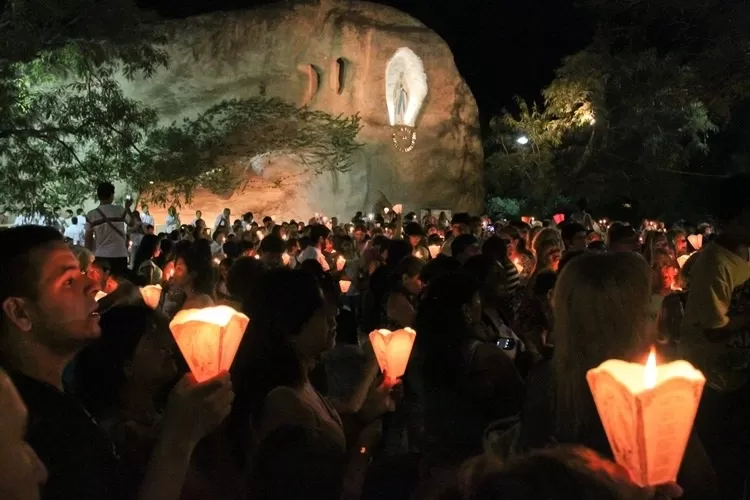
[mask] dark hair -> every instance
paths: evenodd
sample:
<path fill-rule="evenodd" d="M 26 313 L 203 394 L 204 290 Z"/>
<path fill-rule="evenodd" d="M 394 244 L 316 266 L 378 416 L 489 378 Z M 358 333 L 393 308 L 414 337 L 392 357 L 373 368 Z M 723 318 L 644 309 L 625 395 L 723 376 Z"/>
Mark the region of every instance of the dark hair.
<path fill-rule="evenodd" d="M 482 254 L 486 254 L 501 262 L 507 261 L 507 244 L 504 239 L 497 235 L 493 235 L 484 242 L 481 250 Z"/>
<path fill-rule="evenodd" d="M 551 270 L 542 270 L 534 277 L 533 284 L 531 291 L 534 296 L 546 296 L 548 292 L 554 288 L 557 278 L 557 273 Z"/>
<path fill-rule="evenodd" d="M 636 232 L 631 226 L 621 222 L 615 222 L 609 227 L 607 234 L 607 244 L 609 248 L 614 244 L 618 244 L 630 241 L 630 240 L 634 241 L 636 237 Z"/>
<path fill-rule="evenodd" d="M 454 258 L 466 251 L 466 250 L 472 246 L 478 246 L 479 242 L 475 236 L 462 234 L 454 238 L 454 239 L 451 243 L 451 252 Z"/>
<path fill-rule="evenodd" d="M 460 224 L 470 226 L 471 224 L 471 216 L 467 213 L 461 212 L 453 215 L 451 222 L 451 225 L 455 225 Z"/>
<path fill-rule="evenodd" d="M 320 239 L 327 239 L 331 231 L 325 225 L 319 224 L 314 224 L 310 229 L 310 239 L 312 240 L 311 245 L 317 245 Z"/>
<path fill-rule="evenodd" d="M 409 222 L 405 227 L 404 234 L 408 236 L 423 236 L 423 230 L 419 223 L 415 222 Z"/>
<path fill-rule="evenodd" d="M 11 297 L 27 297 L 31 299 L 36 299 L 39 292 L 38 288 L 41 275 L 41 261 L 36 254 L 38 250 L 42 250 L 64 241 L 60 232 L 50 227 L 31 225 L 27 225 L 3 230 L 0 230 L 0 303 Z M 4 315 L 0 307 L 0 318 Z"/>
<path fill-rule="evenodd" d="M 385 264 L 388 269 L 392 270 L 407 256 L 411 255 L 413 251 L 413 246 L 406 240 L 399 239 L 395 240 L 390 240 L 388 247 L 388 253 Z"/>
<path fill-rule="evenodd" d="M 185 245 L 181 245 L 182 241 L 176 244 L 176 258 L 182 259 L 185 263 L 190 274 L 195 273 L 192 283 L 192 288 L 199 293 L 209 295 L 213 295 L 215 285 L 216 277 L 212 263 L 210 244 L 206 239 L 201 239 L 191 243 L 189 242 Z"/>
<path fill-rule="evenodd" d="M 300 270 L 290 270 L 286 267 L 269 270 L 263 277 L 260 292 L 257 297 L 259 303 L 248 329 L 241 342 L 235 361 L 231 370 L 234 389 L 237 395 L 230 419 L 230 431 L 235 442 L 245 444 L 244 436 L 253 417 L 262 415 L 264 401 L 270 390 L 280 386 L 296 387 L 303 379 L 302 368 L 289 338 L 298 336 L 304 326 L 324 304 L 324 299 L 317 281 L 311 273 Z M 238 450 L 244 453 L 248 450 Z"/>
<path fill-rule="evenodd" d="M 74 215 L 71 219 L 72 226 L 73 225 L 77 225 L 78 223 L 78 218 L 75 216 Z"/>
<path fill-rule="evenodd" d="M 101 201 L 108 199 L 114 196 L 115 191 L 115 187 L 112 183 L 108 182 L 103 182 L 98 185 L 97 190 L 97 198 Z"/>
<path fill-rule="evenodd" d="M 566 245 L 570 243 L 575 236 L 579 233 L 586 233 L 586 228 L 580 224 L 575 222 L 571 222 L 562 226 L 561 231 L 561 236 L 563 241 Z"/>
<path fill-rule="evenodd" d="M 161 241 L 157 235 L 148 234 L 143 237 L 134 257 L 132 269 L 134 273 L 138 273 L 139 268 L 142 263 L 152 258 L 157 248 L 160 248 Z"/>
<path fill-rule="evenodd" d="M 497 274 L 504 282 L 507 281 L 507 275 L 503 266 L 495 258 L 490 255 L 484 254 L 478 254 L 468 259 L 463 266 L 465 272 L 474 277 L 477 281 L 479 288 L 482 289 L 488 284 L 488 279 L 493 268 L 496 267 L 498 271 Z"/>
<path fill-rule="evenodd" d="M 244 313 L 253 319 L 255 308 L 257 305 L 260 292 L 261 293 L 263 277 L 268 269 L 262 262 L 254 258 L 245 256 L 235 260 L 229 271 L 227 278 L 227 289 L 231 297 L 241 302 Z"/>
<path fill-rule="evenodd" d="M 143 336 L 159 330 L 168 331 L 168 321 L 166 317 L 144 305 L 129 305 L 125 306 L 114 306 L 103 314 L 100 321 L 101 337 L 95 342 L 84 348 L 76 359 L 74 373 L 76 392 L 87 410 L 96 417 L 100 417 L 117 404 L 120 396 L 119 390 L 125 379 L 124 366 L 132 360 L 137 346 Z"/>
<path fill-rule="evenodd" d="M 470 303 L 479 290 L 479 283 L 465 271 L 459 270 L 437 276 L 426 289 L 417 311 L 416 322 L 416 329 L 419 333 L 416 340 L 418 349 L 424 357 L 423 373 L 426 383 L 436 386 L 454 386 L 460 383 L 465 364 L 462 353 L 461 346 L 466 336 L 468 326 L 461 307 Z"/>
<path fill-rule="evenodd" d="M 260 246 L 260 254 L 269 253 L 275 253 L 280 254 L 284 252 L 284 241 L 277 235 L 272 234 L 267 236 L 261 241 Z"/>
<path fill-rule="evenodd" d="M 566 446 L 533 451 L 503 463 L 494 457 L 485 455 L 469 460 L 455 474 L 455 478 L 431 497 L 435 500 L 492 500 L 499 498 L 506 500 L 546 499 L 567 500 L 646 500 L 650 495 L 633 483 L 622 469 L 587 448 Z"/>
<path fill-rule="evenodd" d="M 429 286 L 435 278 L 449 272 L 455 271 L 461 268 L 461 264 L 456 260 L 440 253 L 436 258 L 429 261 L 422 269 L 420 276 L 421 281 L 427 286 Z"/>
<path fill-rule="evenodd" d="M 423 260 L 415 256 L 407 255 L 401 260 L 391 272 L 389 276 L 389 291 L 398 291 L 402 290 L 402 283 L 403 275 L 406 275 L 411 278 L 412 277 L 419 276 L 425 264 Z"/>

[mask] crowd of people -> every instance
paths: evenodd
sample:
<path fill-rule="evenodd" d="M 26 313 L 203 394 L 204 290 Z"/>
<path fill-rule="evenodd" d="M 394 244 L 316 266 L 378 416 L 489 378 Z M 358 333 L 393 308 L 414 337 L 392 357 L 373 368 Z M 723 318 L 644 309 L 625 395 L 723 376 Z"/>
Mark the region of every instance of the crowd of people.
<path fill-rule="evenodd" d="M 644 222 L 640 227 L 591 217 L 582 203 L 579 211 L 544 220 L 494 221 L 485 216 L 404 213 L 400 206 L 390 206 L 343 221 L 317 215 L 303 222 L 257 219 L 249 212 L 233 222 L 228 208 L 208 227 L 200 214 L 188 225 L 171 209 L 165 231 L 156 232 L 146 206 L 137 214 L 129 197 L 123 206 L 114 204 L 114 185 L 98 186 L 99 207 L 67 225 L 22 223 L 0 232 L 0 367 L 0 499 L 132 499 L 640 499 L 670 497 L 707 500 L 744 498 L 750 460 L 748 416 L 750 253 L 750 177 L 740 176 L 722 183 L 712 224 Z M 637 488 L 626 470 L 616 464 L 586 381 L 586 372 L 611 358 L 642 362 L 653 346 L 662 360 L 687 359 L 702 371 L 708 380 L 676 484 Z M 199 384 L 191 373 L 169 330 L 169 322 L 180 310 L 227 305 L 251 318 L 230 371 Z M 382 373 L 367 338 L 371 330 L 409 328 L 418 332 L 405 375 L 394 382 Z M 161 286 L 158 304 L 147 303 L 140 287 Z"/>

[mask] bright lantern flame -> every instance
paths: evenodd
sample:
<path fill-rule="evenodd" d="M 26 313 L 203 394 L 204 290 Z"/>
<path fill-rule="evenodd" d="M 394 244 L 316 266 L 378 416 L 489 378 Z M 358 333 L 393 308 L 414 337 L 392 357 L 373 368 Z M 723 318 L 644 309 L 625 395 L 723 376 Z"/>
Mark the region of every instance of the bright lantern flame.
<path fill-rule="evenodd" d="M 656 357 L 654 348 L 652 347 L 645 366 L 644 375 L 644 389 L 651 389 L 655 387 L 657 379 Z"/>

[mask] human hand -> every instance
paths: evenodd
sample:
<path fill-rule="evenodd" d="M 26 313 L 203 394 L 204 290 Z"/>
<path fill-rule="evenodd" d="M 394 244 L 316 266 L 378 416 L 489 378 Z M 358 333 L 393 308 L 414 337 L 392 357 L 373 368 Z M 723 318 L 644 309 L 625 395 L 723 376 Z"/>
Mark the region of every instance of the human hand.
<path fill-rule="evenodd" d="M 683 494 L 683 489 L 676 483 L 666 483 L 666 484 L 648 488 L 646 490 L 650 498 L 663 500 L 681 498 Z"/>
<path fill-rule="evenodd" d="M 396 405 L 396 401 L 402 393 L 401 380 L 389 380 L 387 377 L 379 383 L 373 384 L 360 411 L 363 422 L 371 422 L 387 413 L 395 411 Z"/>
<path fill-rule="evenodd" d="M 191 372 L 183 376 L 170 393 L 164 418 L 164 426 L 165 432 L 170 432 L 179 441 L 193 446 L 209 433 L 216 429 L 229 414 L 234 397 L 231 380 L 229 374 L 225 372 L 199 384 Z"/>

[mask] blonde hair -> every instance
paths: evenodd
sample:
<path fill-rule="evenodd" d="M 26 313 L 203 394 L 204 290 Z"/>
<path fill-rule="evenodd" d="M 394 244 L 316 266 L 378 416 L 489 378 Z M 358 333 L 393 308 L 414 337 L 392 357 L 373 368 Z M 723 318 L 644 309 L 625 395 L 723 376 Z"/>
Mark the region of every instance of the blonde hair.
<path fill-rule="evenodd" d="M 655 331 L 648 328 L 648 308 L 650 301 L 650 269 L 643 258 L 633 253 L 584 255 L 569 262 L 560 274 L 555 287 L 553 300 L 555 324 L 554 332 L 555 350 L 552 361 L 553 375 L 553 400 L 558 438 L 562 442 L 579 442 L 598 426 L 598 416 L 586 379 L 586 372 L 608 359 L 641 360 L 655 339 Z"/>

